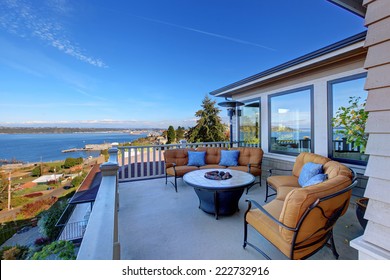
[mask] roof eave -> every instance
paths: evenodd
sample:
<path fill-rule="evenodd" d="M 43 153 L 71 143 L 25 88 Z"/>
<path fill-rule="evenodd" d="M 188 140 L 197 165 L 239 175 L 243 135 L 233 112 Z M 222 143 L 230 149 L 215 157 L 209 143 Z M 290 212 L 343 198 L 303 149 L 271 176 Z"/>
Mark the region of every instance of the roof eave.
<path fill-rule="evenodd" d="M 363 6 L 363 0 L 326 0 L 351 12 L 363 18 L 365 17 L 366 11 L 367 10 L 365 6 Z"/>
<path fill-rule="evenodd" d="M 255 84 L 270 78 L 298 69 L 301 67 L 306 67 L 311 63 L 318 62 L 321 58 L 325 59 L 329 59 L 333 54 L 337 54 L 344 51 L 350 51 L 351 48 L 360 48 L 364 46 L 364 42 L 366 35 L 366 31 L 360 33 L 333 44 L 287 62 L 254 75 L 251 76 L 211 92 L 208 94 L 218 97 L 229 97 L 232 93 L 245 88 L 254 86 Z"/>

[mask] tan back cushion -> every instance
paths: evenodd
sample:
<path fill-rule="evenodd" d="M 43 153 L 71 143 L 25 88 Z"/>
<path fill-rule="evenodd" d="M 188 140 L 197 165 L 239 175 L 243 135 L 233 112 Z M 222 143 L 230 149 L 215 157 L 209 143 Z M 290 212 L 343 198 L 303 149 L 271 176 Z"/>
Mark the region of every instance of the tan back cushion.
<path fill-rule="evenodd" d="M 319 184 L 303 188 L 297 188 L 293 190 L 286 196 L 281 214 L 280 215 L 279 220 L 287 226 L 295 228 L 297 225 L 299 220 L 309 206 L 318 199 L 337 192 L 349 186 L 352 182 L 351 178 L 343 175 L 338 175 Z M 320 209 L 316 209 L 311 212 L 302 225 L 302 226 L 296 242 L 299 242 L 311 235 L 318 229 L 324 226 L 326 220 L 322 215 Z M 350 191 L 321 203 L 321 206 L 324 210 L 326 215 L 329 216 L 337 209 L 342 206 L 345 201 L 350 199 L 351 191 Z M 280 233 L 287 242 L 291 242 L 293 236 L 292 232 L 280 227 Z M 341 213 L 344 214 L 348 207 L 348 203 Z M 323 233 L 319 232 L 316 234 L 319 235 Z M 315 235 L 311 237 L 315 239 Z"/>
<path fill-rule="evenodd" d="M 188 150 L 192 151 L 195 149 L 172 149 L 170 150 L 165 150 L 164 153 L 164 159 L 166 164 L 166 168 L 172 167 L 174 162 L 177 166 L 182 166 L 187 165 L 188 161 Z"/>
<path fill-rule="evenodd" d="M 198 151 L 206 151 L 206 156 L 205 160 L 206 164 L 213 164 L 218 165 L 220 161 L 221 155 L 221 150 L 227 150 L 227 148 L 219 147 L 199 147 L 195 150 Z"/>
<path fill-rule="evenodd" d="M 263 151 L 261 148 L 251 147 L 239 147 L 237 148 L 231 148 L 231 150 L 239 150 L 240 152 L 239 156 L 238 163 L 241 166 L 246 166 L 250 163 L 252 167 L 256 167 L 261 168 L 261 165 L 263 157 Z"/>
<path fill-rule="evenodd" d="M 336 161 L 330 161 L 323 165 L 324 173 L 328 175 L 328 179 L 334 178 L 335 177 L 339 175 L 342 175 L 348 177 L 352 179 L 353 175 L 350 169 L 346 166 Z"/>
<path fill-rule="evenodd" d="M 326 157 L 312 153 L 307 152 L 303 152 L 298 155 L 294 164 L 292 174 L 298 178 L 303 167 L 306 163 L 311 162 L 324 165 L 326 162 L 330 161 L 330 159 Z"/>

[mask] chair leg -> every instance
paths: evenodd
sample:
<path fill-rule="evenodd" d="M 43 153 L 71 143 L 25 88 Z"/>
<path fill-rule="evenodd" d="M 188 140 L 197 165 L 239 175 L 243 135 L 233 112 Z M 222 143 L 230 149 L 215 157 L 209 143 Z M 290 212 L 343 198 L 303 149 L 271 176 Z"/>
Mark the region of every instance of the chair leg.
<path fill-rule="evenodd" d="M 254 185 L 259 184 L 260 188 L 262 186 L 261 181 L 261 177 L 259 177 L 259 181 L 252 184 L 251 186 L 247 187 L 246 192 L 247 195 L 249 191 Z"/>
<path fill-rule="evenodd" d="M 176 193 L 177 191 L 177 178 L 175 175 L 175 184 L 174 185 Z"/>
<path fill-rule="evenodd" d="M 329 239 L 331 247 L 332 252 L 336 259 L 339 259 L 339 255 L 336 249 L 333 235 L 333 230 L 332 230 L 330 239 Z"/>
<path fill-rule="evenodd" d="M 248 228 L 247 230 L 248 224 L 245 219 L 244 224 L 244 239 L 243 248 L 246 248 L 247 244 L 247 234 Z"/>

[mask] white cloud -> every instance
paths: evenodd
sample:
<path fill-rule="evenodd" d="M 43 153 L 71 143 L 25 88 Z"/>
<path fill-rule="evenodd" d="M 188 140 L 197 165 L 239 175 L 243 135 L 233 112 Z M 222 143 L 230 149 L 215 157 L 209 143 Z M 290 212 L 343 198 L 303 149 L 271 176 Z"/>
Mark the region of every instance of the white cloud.
<path fill-rule="evenodd" d="M 0 27 L 4 29 L 10 33 L 23 38 L 33 37 L 37 38 L 60 51 L 79 60 L 94 66 L 103 68 L 108 66 L 100 59 L 92 57 L 85 54 L 76 43 L 71 41 L 66 35 L 66 31 L 64 27 L 60 22 L 59 18 L 61 14 L 67 13 L 72 10 L 68 6 L 66 0 L 51 0 L 44 3 L 47 4 L 39 8 L 34 6 L 35 1 L 32 2 L 20 0 L 3 0 L 0 4 L 2 12 L 0 15 Z"/>
<path fill-rule="evenodd" d="M 164 21 L 146 17 L 139 16 L 135 16 L 137 17 L 145 20 L 175 27 L 181 29 L 213 37 L 225 40 L 231 41 L 237 43 L 249 45 L 265 49 L 271 51 L 276 51 L 276 50 L 270 47 L 256 43 L 236 38 L 228 36 L 210 32 L 185 26 L 172 23 Z"/>

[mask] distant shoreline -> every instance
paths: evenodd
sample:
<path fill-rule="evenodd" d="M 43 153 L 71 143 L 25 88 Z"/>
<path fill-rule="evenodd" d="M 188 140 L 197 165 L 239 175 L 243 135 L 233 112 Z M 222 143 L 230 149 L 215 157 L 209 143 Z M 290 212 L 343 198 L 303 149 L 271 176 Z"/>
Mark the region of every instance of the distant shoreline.
<path fill-rule="evenodd" d="M 41 134 L 50 133 L 54 134 L 75 133 L 129 133 L 133 133 L 149 131 L 162 130 L 157 128 L 152 129 L 140 128 L 131 129 L 121 128 L 83 128 L 61 127 L 0 127 L 0 134 Z"/>

